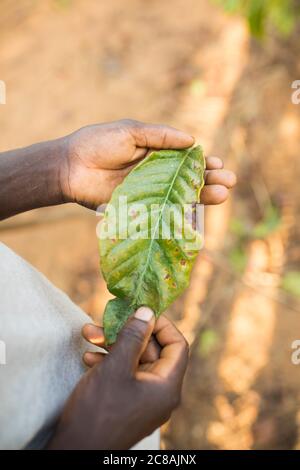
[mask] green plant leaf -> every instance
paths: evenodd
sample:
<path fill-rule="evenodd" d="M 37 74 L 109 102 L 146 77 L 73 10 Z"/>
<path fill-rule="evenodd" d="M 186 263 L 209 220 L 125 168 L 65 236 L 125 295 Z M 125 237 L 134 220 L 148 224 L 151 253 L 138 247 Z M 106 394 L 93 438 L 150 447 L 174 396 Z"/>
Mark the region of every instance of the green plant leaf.
<path fill-rule="evenodd" d="M 117 298 L 109 301 L 106 306 L 104 314 L 103 323 L 105 333 L 106 343 L 111 344 L 115 342 L 116 336 L 116 332 L 119 332 L 123 325 L 127 320 L 130 315 L 134 312 L 134 308 L 130 306 L 129 302 L 122 299 Z"/>
<path fill-rule="evenodd" d="M 195 204 L 200 202 L 200 192 L 204 182 L 205 161 L 201 147 L 198 146 L 183 150 L 168 150 L 154 151 L 134 169 L 115 190 L 105 212 L 100 229 L 100 259 L 102 272 L 110 292 L 118 297 L 107 304 L 104 315 L 104 329 L 107 343 L 112 344 L 121 328 L 132 311 L 142 305 L 148 305 L 158 317 L 188 286 L 191 270 L 202 242 L 202 237 L 194 225 Z"/>

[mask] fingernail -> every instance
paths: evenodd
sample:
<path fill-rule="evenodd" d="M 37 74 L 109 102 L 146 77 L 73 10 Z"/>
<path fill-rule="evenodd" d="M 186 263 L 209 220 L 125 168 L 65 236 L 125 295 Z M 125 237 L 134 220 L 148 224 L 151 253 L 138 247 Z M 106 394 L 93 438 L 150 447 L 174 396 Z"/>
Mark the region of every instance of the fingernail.
<path fill-rule="evenodd" d="M 149 322 L 152 318 L 154 314 L 152 310 L 150 308 L 146 307 L 141 307 L 139 308 L 138 308 L 134 315 L 135 318 L 145 322 Z"/>
<path fill-rule="evenodd" d="M 103 344 L 104 344 L 105 340 L 104 336 L 97 336 L 92 338 L 91 339 L 90 337 L 89 342 L 96 345 Z"/>

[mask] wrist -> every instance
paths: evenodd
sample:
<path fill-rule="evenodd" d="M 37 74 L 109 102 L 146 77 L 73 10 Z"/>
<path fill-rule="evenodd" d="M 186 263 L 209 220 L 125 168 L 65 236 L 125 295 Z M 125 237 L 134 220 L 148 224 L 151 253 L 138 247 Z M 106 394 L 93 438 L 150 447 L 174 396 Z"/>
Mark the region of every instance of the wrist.
<path fill-rule="evenodd" d="M 47 158 L 44 163 L 46 166 L 45 171 L 47 176 L 48 186 L 48 193 L 47 197 L 50 202 L 50 205 L 56 205 L 68 202 L 73 202 L 71 197 L 68 185 L 69 177 L 68 179 L 69 169 L 69 143 L 68 136 L 56 139 L 45 144 L 49 144 L 48 151 L 52 158 Z"/>
<path fill-rule="evenodd" d="M 28 198 L 28 202 L 32 208 L 57 205 L 66 202 L 64 196 L 62 186 L 62 180 L 67 158 L 67 142 L 65 137 L 32 145 L 24 150 L 24 155 L 20 155 L 20 161 L 23 156 L 23 160 L 20 165 L 23 169 L 24 178 L 31 182 L 32 186 L 32 190 Z"/>
<path fill-rule="evenodd" d="M 67 140 L 64 138 L 41 143 L 24 148 L 6 152 L 0 153 L 0 197 L 1 201 L 0 216 L 0 220 L 22 212 L 41 207 L 59 204 L 65 202 L 62 190 L 61 180 L 67 153 Z"/>

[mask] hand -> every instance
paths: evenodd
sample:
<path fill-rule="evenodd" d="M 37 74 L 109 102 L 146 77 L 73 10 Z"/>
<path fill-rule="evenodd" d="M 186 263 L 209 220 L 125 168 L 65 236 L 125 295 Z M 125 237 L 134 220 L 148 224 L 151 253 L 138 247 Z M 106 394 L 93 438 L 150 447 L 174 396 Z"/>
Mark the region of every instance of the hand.
<path fill-rule="evenodd" d="M 114 122 L 83 127 L 66 138 L 67 150 L 62 161 L 61 184 L 64 201 L 77 202 L 87 207 L 95 209 L 100 205 L 108 202 L 114 189 L 140 160 L 144 158 L 151 149 L 186 148 L 194 144 L 194 138 L 183 132 L 164 125 L 145 124 L 137 121 L 127 120 L 122 120 Z M 236 177 L 231 171 L 223 170 L 223 162 L 218 158 L 209 156 L 206 160 L 207 167 L 206 178 L 206 185 L 202 191 L 202 200 L 204 204 L 218 204 L 225 201 L 228 195 L 228 189 L 235 185 Z"/>
<path fill-rule="evenodd" d="M 186 341 L 176 328 L 164 317 L 160 317 L 155 324 L 153 312 L 148 307 L 140 307 L 119 334 L 117 341 L 111 348 L 108 354 L 98 354 L 93 366 L 82 378 L 69 399 L 65 407 L 55 433 L 48 446 L 49 449 L 104 449 L 108 450 L 127 449 L 151 433 L 169 419 L 171 413 L 178 404 L 180 399 L 182 383 L 188 360 L 188 349 Z M 156 342 L 154 357 L 146 359 L 145 352 L 152 334 Z M 84 334 L 92 339 L 93 335 L 89 326 L 84 329 Z M 95 331 L 94 339 L 102 335 L 101 330 Z M 144 361 L 140 360 L 144 355 Z"/>
<path fill-rule="evenodd" d="M 144 158 L 151 149 L 184 148 L 191 146 L 195 141 L 190 135 L 167 126 L 149 124 L 128 120 L 85 127 L 68 136 L 51 141 L 39 143 L 31 146 L 0 153 L 0 220 L 36 208 L 68 202 L 77 202 L 85 206 L 95 209 L 100 205 L 108 202 L 114 189 L 140 160 Z M 226 200 L 229 190 L 236 182 L 235 174 L 223 169 L 223 162 L 217 157 L 207 157 L 206 182 L 201 194 L 201 201 L 205 204 L 218 204 Z"/>

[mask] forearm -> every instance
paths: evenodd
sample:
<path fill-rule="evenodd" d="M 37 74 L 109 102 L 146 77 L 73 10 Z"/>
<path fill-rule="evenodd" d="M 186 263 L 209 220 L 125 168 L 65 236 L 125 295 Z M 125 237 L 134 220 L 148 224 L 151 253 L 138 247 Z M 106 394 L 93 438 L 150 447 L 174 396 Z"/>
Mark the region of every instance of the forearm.
<path fill-rule="evenodd" d="M 66 147 L 64 138 L 51 141 L 40 143 L 24 148 L 0 153 L 0 221 L 16 214 L 40 207 L 59 204 L 63 202 L 61 187 L 61 174 L 64 162 Z"/>

